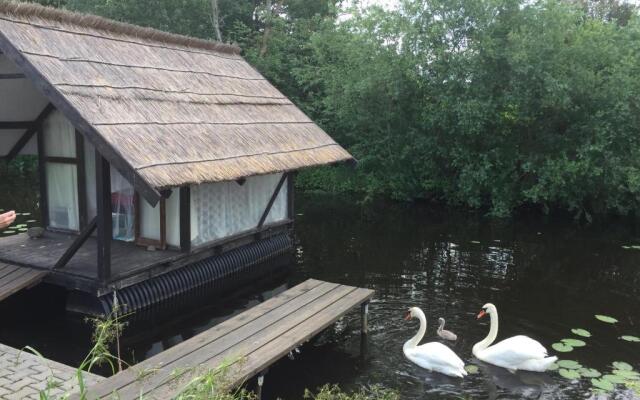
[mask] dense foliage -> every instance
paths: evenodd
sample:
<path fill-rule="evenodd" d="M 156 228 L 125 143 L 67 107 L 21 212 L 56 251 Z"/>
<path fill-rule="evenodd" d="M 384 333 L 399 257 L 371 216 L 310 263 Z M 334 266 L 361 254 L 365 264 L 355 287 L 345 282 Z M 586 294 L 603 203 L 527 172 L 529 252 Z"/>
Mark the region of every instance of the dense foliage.
<path fill-rule="evenodd" d="M 246 58 L 361 161 L 355 172 L 342 168 L 319 169 L 301 174 L 299 182 L 303 188 L 359 192 L 402 199 L 428 198 L 453 204 L 485 209 L 503 216 L 524 205 L 568 209 L 578 215 L 606 212 L 629 213 L 640 206 L 640 70 L 640 24 L 635 7 L 612 0 L 593 1 L 579 0 L 404 0 L 391 10 L 318 0 L 45 0 L 43 2 L 171 31 L 208 38 L 216 38 L 216 21 L 224 40 L 241 44 Z M 215 2 L 220 13 L 211 13 Z"/>

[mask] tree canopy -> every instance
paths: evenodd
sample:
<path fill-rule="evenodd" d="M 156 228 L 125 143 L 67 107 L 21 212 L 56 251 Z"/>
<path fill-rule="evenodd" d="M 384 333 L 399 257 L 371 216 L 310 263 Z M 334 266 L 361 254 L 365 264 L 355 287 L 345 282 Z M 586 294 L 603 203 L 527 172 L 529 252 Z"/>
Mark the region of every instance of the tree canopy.
<path fill-rule="evenodd" d="M 640 22 L 636 6 L 614 0 L 400 0 L 396 8 L 360 7 L 357 2 L 301 0 L 41 0 L 46 3 L 173 32 L 214 39 L 216 23 L 224 40 L 240 44 L 246 59 L 359 159 L 358 169 L 326 168 L 302 173 L 298 183 L 305 189 L 353 191 L 369 196 L 383 196 L 398 199 L 432 199 L 454 205 L 484 209 L 495 215 L 507 215 L 521 206 L 536 206 L 546 210 L 562 207 L 582 216 L 605 212 L 634 213 L 640 205 Z"/>

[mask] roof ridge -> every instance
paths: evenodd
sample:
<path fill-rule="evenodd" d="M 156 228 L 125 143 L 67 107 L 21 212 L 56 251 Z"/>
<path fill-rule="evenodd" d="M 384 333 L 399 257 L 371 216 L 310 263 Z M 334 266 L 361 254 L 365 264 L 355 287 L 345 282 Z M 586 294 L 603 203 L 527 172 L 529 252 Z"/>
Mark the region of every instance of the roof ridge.
<path fill-rule="evenodd" d="M 236 55 L 240 53 L 240 48 L 234 45 L 176 34 L 108 19 L 94 15 L 43 6 L 39 4 L 0 0 L 0 14 L 36 18 L 71 24 L 104 32 L 139 39 L 144 39 L 156 42 L 214 51 Z"/>

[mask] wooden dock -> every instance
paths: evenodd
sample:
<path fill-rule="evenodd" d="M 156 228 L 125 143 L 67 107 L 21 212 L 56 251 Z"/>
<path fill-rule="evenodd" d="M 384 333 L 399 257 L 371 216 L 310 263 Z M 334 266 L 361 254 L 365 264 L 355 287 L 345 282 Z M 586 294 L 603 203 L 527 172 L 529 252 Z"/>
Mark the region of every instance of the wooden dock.
<path fill-rule="evenodd" d="M 198 335 L 105 380 L 89 388 L 86 399 L 110 398 L 114 396 L 119 399 L 171 399 L 183 392 L 194 378 L 210 373 L 219 373 L 219 367 L 225 363 L 224 382 L 230 386 L 237 387 L 253 376 L 261 374 L 271 365 L 328 327 L 352 309 L 362 306 L 363 318 L 363 328 L 366 332 L 366 306 L 375 292 L 370 290 L 310 279 Z"/>
<path fill-rule="evenodd" d="M 41 281 L 45 276 L 49 274 L 49 271 L 13 265 L 0 262 L 0 301 L 21 290 L 35 285 Z"/>

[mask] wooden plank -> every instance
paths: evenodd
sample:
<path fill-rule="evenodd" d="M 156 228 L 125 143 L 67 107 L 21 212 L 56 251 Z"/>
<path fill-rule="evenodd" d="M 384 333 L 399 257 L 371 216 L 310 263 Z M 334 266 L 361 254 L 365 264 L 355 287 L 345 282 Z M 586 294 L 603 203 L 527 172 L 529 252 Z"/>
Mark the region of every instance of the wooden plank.
<path fill-rule="evenodd" d="M 10 265 L 1 272 L 0 273 L 0 279 L 2 279 L 6 276 L 7 276 L 20 269 L 20 267 L 15 265 Z"/>
<path fill-rule="evenodd" d="M 288 326 L 278 323 L 271 333 L 268 329 L 260 333 L 259 338 L 252 338 L 244 344 L 244 348 L 234 349 L 212 358 L 203 363 L 191 366 L 197 368 L 180 377 L 181 384 L 177 384 L 176 380 L 172 379 L 149 393 L 150 397 L 156 399 L 171 399 L 195 376 L 213 370 L 223 362 L 229 362 L 229 356 L 232 360 L 231 369 L 227 378 L 231 380 L 230 384 L 235 386 L 244 382 L 246 378 L 255 375 L 324 329 L 354 307 L 360 304 L 362 298 L 366 298 L 361 290 L 350 286 L 340 286 L 342 293 L 335 289 L 330 295 L 322 298 L 323 302 L 316 301 L 288 318 L 295 322 Z M 254 364 L 246 365 L 251 360 Z"/>
<path fill-rule="evenodd" d="M 49 272 L 41 270 L 34 270 L 32 269 L 27 272 L 14 280 L 8 284 L 6 284 L 0 288 L 0 302 L 15 293 L 25 288 L 31 287 L 42 280 Z"/>
<path fill-rule="evenodd" d="M 50 102 L 41 112 L 37 117 L 30 125 L 24 133 L 11 149 L 5 158 L 10 161 L 17 156 L 22 149 L 26 145 L 36 132 L 40 130 L 44 121 L 55 108 Z"/>
<path fill-rule="evenodd" d="M 4 275 L 0 280 L 0 287 L 4 286 L 5 284 L 9 283 L 27 273 L 31 270 L 31 269 L 23 267 L 16 267 L 13 271 L 9 273 Z"/>
<path fill-rule="evenodd" d="M 150 370 L 165 363 L 164 359 L 177 359 L 182 352 L 182 345 L 192 347 L 208 343 L 225 334 L 240 328 L 264 314 L 289 302 L 321 285 L 322 281 L 310 279 L 242 313 L 219 324 L 210 329 L 183 342 L 126 370 L 119 373 L 97 385 L 90 388 L 90 394 L 87 398 L 101 397 L 110 395 L 113 389 L 122 387 L 135 380 L 141 371 Z M 77 395 L 70 398 L 77 399 Z"/>
<path fill-rule="evenodd" d="M 21 73 L 10 73 L 6 74 L 0 74 L 0 80 L 11 80 L 24 79 L 25 77 L 25 75 Z"/>
<path fill-rule="evenodd" d="M 287 213 L 288 219 L 293 220 L 295 219 L 295 213 L 294 202 L 295 190 L 294 186 L 296 173 L 292 172 L 288 174 L 287 183 Z"/>
<path fill-rule="evenodd" d="M 0 50 L 19 67 L 22 72 L 57 109 L 61 111 L 70 122 L 85 135 L 99 152 L 132 184 L 151 205 L 155 206 L 161 197 L 160 193 L 143 178 L 139 173 L 97 130 L 94 126 L 85 119 L 82 115 L 70 102 L 27 58 L 7 37 L 4 33 L 0 31 Z"/>
<path fill-rule="evenodd" d="M 283 173 L 266 207 L 258 223 L 257 227 L 258 229 L 262 227 L 281 189 L 283 185 L 287 178 L 288 174 L 287 173 Z"/>
<path fill-rule="evenodd" d="M 30 127 L 32 122 L 33 121 L 0 121 L 0 130 L 7 130 L 26 129 Z"/>
<path fill-rule="evenodd" d="M 255 346 L 253 350 L 244 355 L 242 361 L 233 363 L 227 373 L 228 383 L 232 386 L 239 386 L 283 357 L 295 348 L 300 346 L 325 329 L 355 307 L 369 300 L 373 295 L 373 291 L 360 288 L 351 288 L 354 290 L 318 312 L 314 313 L 301 323 L 295 325 L 291 329 L 262 346 Z M 169 382 L 150 393 L 150 397 L 157 400 L 174 398 L 185 385 L 175 385 L 175 382 Z M 212 370 L 219 366 L 224 359 L 216 358 L 206 363 L 207 370 Z"/>
<path fill-rule="evenodd" d="M 132 381 L 125 387 L 118 389 L 118 395 L 123 399 L 132 399 L 140 395 L 144 395 L 166 385 L 175 385 L 176 371 L 183 371 L 180 380 L 188 382 L 202 365 L 213 368 L 230 359 L 241 359 L 254 348 L 259 347 L 284 334 L 295 326 L 312 317 L 320 311 L 357 288 L 325 282 L 319 286 L 290 302 L 257 318 L 241 328 L 229 333 L 201 347 L 195 348 L 179 345 L 183 352 L 192 352 L 183 355 L 178 359 L 165 364 L 155 370 L 154 374 L 145 378 L 142 382 L 138 381 Z"/>

